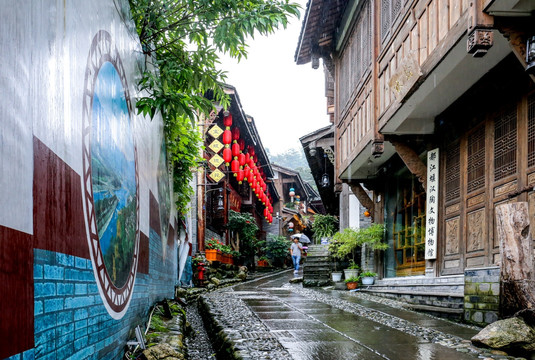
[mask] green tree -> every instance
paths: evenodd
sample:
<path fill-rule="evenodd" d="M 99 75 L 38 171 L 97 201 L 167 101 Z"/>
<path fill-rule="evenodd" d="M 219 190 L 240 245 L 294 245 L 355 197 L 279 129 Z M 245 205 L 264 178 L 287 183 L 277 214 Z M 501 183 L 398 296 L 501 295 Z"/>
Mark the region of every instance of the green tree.
<path fill-rule="evenodd" d="M 136 105 L 138 112 L 153 118 L 158 111 L 162 115 L 170 162 L 172 167 L 178 211 L 185 212 L 193 191 L 188 184 L 193 177 L 192 169 L 198 166 L 201 138 L 195 122 L 196 117 L 201 114 L 208 115 L 214 108 L 212 101 L 220 103 L 226 108 L 230 102 L 221 85 L 225 80 L 225 73 L 217 68 L 219 63 L 219 54 L 224 53 L 239 59 L 247 56 L 247 41 L 256 34 L 267 35 L 272 33 L 281 26 L 285 28 L 290 17 L 299 15 L 299 5 L 288 1 L 264 0 L 129 0 L 132 15 L 140 39 L 142 50 L 146 57 L 146 68 L 139 82 L 139 86 L 145 96 L 138 99 Z M 211 93 L 210 99 L 204 95 Z"/>

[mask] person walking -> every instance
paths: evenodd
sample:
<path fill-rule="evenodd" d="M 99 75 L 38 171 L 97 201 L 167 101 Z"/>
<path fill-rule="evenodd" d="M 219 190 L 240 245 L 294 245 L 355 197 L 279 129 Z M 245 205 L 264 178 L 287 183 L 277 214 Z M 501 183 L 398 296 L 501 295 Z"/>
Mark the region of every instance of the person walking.
<path fill-rule="evenodd" d="M 302 246 L 299 242 L 299 238 L 294 238 L 290 250 L 290 255 L 291 255 L 294 267 L 294 274 L 297 274 L 299 269 L 299 264 L 302 252 Z"/>

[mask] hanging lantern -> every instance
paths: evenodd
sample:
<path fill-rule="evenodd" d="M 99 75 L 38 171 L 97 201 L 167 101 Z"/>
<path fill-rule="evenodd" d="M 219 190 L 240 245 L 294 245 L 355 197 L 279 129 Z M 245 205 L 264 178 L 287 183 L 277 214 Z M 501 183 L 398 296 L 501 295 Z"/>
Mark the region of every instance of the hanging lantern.
<path fill-rule="evenodd" d="M 223 132 L 222 143 L 226 145 L 230 145 L 232 141 L 232 134 L 230 130 L 226 130 Z"/>
<path fill-rule="evenodd" d="M 298 195 L 294 197 L 296 198 L 295 199 L 296 203 L 298 203 L 299 205 L 300 200 L 300 196 Z"/>
<path fill-rule="evenodd" d="M 232 118 L 232 114 L 229 113 L 229 115 L 224 117 L 223 122 L 224 126 L 227 127 L 231 127 L 232 125 L 233 120 Z"/>
<path fill-rule="evenodd" d="M 230 163 L 232 159 L 232 153 L 230 148 L 226 147 L 223 151 L 223 159 L 225 162 L 227 167 Z"/>
<path fill-rule="evenodd" d="M 244 179 L 244 171 L 243 169 L 239 169 L 236 176 L 237 180 L 239 184 L 243 184 L 242 183 Z"/>
<path fill-rule="evenodd" d="M 248 151 L 250 155 L 250 156 L 254 157 L 255 153 L 255 151 L 254 147 L 250 145 L 248 149 Z"/>
<path fill-rule="evenodd" d="M 254 154 L 253 157 L 254 162 L 257 163 L 258 163 L 258 158 L 256 154 Z"/>
<path fill-rule="evenodd" d="M 231 163 L 231 170 L 233 173 L 235 177 L 237 177 L 237 173 L 240 169 L 239 168 L 239 163 L 237 159 L 233 159 Z"/>
<path fill-rule="evenodd" d="M 265 218 L 267 219 L 268 217 L 268 210 L 269 209 L 265 208 L 263 213 Z"/>
<path fill-rule="evenodd" d="M 371 213 L 367 210 L 365 211 L 363 212 L 365 213 L 363 213 L 365 217 L 370 217 L 371 215 Z"/>
<path fill-rule="evenodd" d="M 240 132 L 239 128 L 235 126 L 232 130 L 232 139 L 237 142 L 240 137 Z"/>
<path fill-rule="evenodd" d="M 235 139 L 232 145 L 232 155 L 237 161 L 240 154 L 240 149 L 238 144 L 236 140 Z"/>
<path fill-rule="evenodd" d="M 243 168 L 245 164 L 245 159 L 246 157 L 241 151 L 238 156 L 238 161 L 241 168 L 243 169 Z"/>
<path fill-rule="evenodd" d="M 260 196 L 261 190 L 260 184 L 257 182 L 256 187 L 256 192 L 257 196 Z"/>
<path fill-rule="evenodd" d="M 290 196 L 293 197 L 295 196 L 295 190 L 294 188 L 290 188 L 289 193 Z"/>
<path fill-rule="evenodd" d="M 240 150 L 243 152 L 245 149 L 245 142 L 243 138 L 240 138 L 238 141 L 239 147 L 240 145 Z"/>
<path fill-rule="evenodd" d="M 250 168 L 247 168 L 246 175 L 245 173 L 248 182 L 251 186 L 254 180 L 254 178 L 252 172 L 251 173 Z"/>
<path fill-rule="evenodd" d="M 288 230 L 289 232 L 293 232 L 294 224 L 291 222 L 289 222 L 288 225 Z"/>

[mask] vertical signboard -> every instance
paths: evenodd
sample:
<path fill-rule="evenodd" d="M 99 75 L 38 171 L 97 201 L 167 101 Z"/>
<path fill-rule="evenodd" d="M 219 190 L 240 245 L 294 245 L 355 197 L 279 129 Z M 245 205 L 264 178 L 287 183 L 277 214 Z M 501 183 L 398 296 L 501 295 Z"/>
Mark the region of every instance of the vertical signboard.
<path fill-rule="evenodd" d="M 439 166 L 439 148 L 428 151 L 427 158 L 427 175 L 426 214 L 426 231 L 425 254 L 425 259 L 427 260 L 436 259 L 437 255 L 437 241 L 438 199 L 439 175 L 438 164 Z"/>

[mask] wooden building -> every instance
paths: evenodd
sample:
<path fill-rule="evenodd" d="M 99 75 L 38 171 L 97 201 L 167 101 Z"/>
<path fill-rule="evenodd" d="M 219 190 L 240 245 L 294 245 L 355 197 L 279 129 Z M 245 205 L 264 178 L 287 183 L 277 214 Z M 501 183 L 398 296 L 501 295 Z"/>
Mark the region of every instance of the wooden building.
<path fill-rule="evenodd" d="M 486 295 L 499 299 L 500 252 L 494 218 L 495 206 L 504 202 L 529 201 L 531 221 L 535 221 L 535 90 L 533 73 L 535 69 L 535 5 L 534 1 L 473 0 L 309 0 L 295 57 L 297 64 L 311 63 L 316 69 L 322 59 L 326 74 L 327 111 L 331 113 L 335 131 L 335 175 L 339 191 L 345 183 L 372 213 L 374 221 L 386 223 L 386 240 L 390 246 L 376 263 L 380 279 L 373 290 L 386 296 L 411 299 L 426 298 L 419 302 L 435 312 L 448 312 L 438 307 L 448 308 L 468 321 L 483 324 L 497 320 L 497 300 L 486 304 L 464 302 L 465 295 Z M 362 184 L 374 193 L 370 199 L 362 189 Z M 477 278 L 485 283 L 464 286 Z M 436 294 L 433 300 L 424 294 Z M 484 294 L 479 289 L 492 289 Z M 443 300 L 448 296 L 455 301 Z"/>
<path fill-rule="evenodd" d="M 198 169 L 196 182 L 197 188 L 197 234 L 196 241 L 193 245 L 193 252 L 205 251 L 205 241 L 211 238 L 219 239 L 226 244 L 230 244 L 229 233 L 225 227 L 227 223 L 229 211 L 246 212 L 254 216 L 260 229 L 258 236 L 265 239 L 266 235 L 266 227 L 272 223 L 275 216 L 273 204 L 278 203 L 280 195 L 270 180 L 275 176 L 255 125 L 254 118 L 244 112 L 239 96 L 235 88 L 229 85 L 225 85 L 225 91 L 230 97 L 231 103 L 227 112 L 221 108 L 202 123 L 202 132 L 204 144 L 204 149 L 202 155 L 205 160 L 205 166 Z M 238 167 L 233 170 L 233 161 L 240 163 Z M 237 169 L 243 172 L 239 176 Z M 226 152 L 232 155 L 228 158 Z"/>

